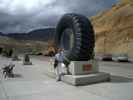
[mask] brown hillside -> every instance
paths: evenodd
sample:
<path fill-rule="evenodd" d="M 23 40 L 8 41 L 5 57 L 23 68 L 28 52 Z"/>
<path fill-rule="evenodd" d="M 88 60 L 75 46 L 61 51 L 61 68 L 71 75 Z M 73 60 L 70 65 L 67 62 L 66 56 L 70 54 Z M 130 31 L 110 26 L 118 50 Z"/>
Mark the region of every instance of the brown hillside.
<path fill-rule="evenodd" d="M 127 53 L 131 55 L 132 54 L 133 56 L 133 0 L 121 0 L 119 4 L 113 5 L 111 9 L 98 14 L 97 16 L 93 16 L 91 19 L 94 26 L 94 27 L 96 34 L 96 46 L 95 51 L 98 53 L 113 53 L 113 54 Z"/>
<path fill-rule="evenodd" d="M 40 53 L 45 53 L 45 52 L 47 49 L 48 43 L 43 41 L 39 41 L 27 40 L 17 40 L 12 38 L 1 36 L 0 37 L 0 47 L 8 49 L 12 48 L 16 50 L 18 52 L 23 53 L 27 52 L 36 53 L 42 52 Z"/>

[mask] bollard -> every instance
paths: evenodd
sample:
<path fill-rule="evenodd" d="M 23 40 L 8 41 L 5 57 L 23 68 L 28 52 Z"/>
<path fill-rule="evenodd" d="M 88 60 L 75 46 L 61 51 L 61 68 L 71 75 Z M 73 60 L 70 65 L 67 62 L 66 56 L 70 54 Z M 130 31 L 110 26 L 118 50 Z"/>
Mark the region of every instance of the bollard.
<path fill-rule="evenodd" d="M 23 61 L 23 65 L 32 65 L 32 61 L 31 63 L 30 58 L 28 54 L 25 54 L 24 57 Z"/>

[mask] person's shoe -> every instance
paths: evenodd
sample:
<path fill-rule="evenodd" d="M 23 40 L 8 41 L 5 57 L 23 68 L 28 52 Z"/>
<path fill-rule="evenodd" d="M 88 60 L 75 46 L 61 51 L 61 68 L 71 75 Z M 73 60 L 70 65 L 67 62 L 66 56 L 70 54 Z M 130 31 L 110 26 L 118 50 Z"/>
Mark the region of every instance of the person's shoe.
<path fill-rule="evenodd" d="M 61 81 L 61 80 L 60 76 L 56 78 L 57 83 L 59 81 Z"/>
<path fill-rule="evenodd" d="M 56 80 L 57 82 L 62 80 L 59 79 Z"/>

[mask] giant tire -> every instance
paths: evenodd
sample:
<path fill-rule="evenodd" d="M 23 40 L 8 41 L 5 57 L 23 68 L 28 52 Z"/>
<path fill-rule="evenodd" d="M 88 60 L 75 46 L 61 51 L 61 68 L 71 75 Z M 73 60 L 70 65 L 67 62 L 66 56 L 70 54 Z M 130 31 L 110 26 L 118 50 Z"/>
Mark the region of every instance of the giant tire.
<path fill-rule="evenodd" d="M 93 28 L 89 20 L 84 16 L 77 14 L 65 14 L 61 19 L 58 24 L 56 28 L 55 43 L 56 41 L 56 43 L 59 48 L 64 48 L 65 50 L 65 54 L 64 61 L 65 63 L 69 63 L 71 61 L 86 61 L 92 59 L 94 51 L 95 42 L 95 38 Z M 61 47 L 63 43 L 64 47 L 66 44 L 65 42 L 67 41 L 69 40 L 69 44 L 67 45 L 69 45 L 67 49 L 67 50 L 63 47 Z M 73 38 L 73 40 L 70 39 L 72 36 Z M 70 38 L 68 40 L 67 38 L 68 36 Z M 71 32 L 71 36 L 70 34 Z"/>

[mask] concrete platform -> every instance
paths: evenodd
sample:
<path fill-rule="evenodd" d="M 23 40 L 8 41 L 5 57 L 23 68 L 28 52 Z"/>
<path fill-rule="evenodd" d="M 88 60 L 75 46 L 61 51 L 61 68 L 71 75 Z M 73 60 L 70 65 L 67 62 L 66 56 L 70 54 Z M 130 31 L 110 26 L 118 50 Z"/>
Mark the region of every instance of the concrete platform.
<path fill-rule="evenodd" d="M 84 75 L 66 75 L 62 76 L 61 80 L 66 83 L 68 83 L 75 86 L 80 85 L 85 85 L 95 83 L 109 81 L 110 79 L 110 74 L 102 72 L 98 72 L 100 73 L 96 73 Z"/>
<path fill-rule="evenodd" d="M 82 85 L 88 85 L 89 84 L 103 82 L 110 81 L 110 74 L 103 72 L 98 72 L 100 73 L 96 73 L 84 75 L 63 75 L 61 78 L 62 81 L 71 85 L 77 86 Z M 52 71 L 50 72 L 49 71 L 45 72 L 46 75 L 52 78 L 56 78 L 56 74 Z"/>
<path fill-rule="evenodd" d="M 23 62 L 23 65 L 32 65 L 32 62 Z"/>
<path fill-rule="evenodd" d="M 69 70 L 71 74 L 72 75 L 65 75 L 65 74 L 61 76 L 61 80 L 66 83 L 76 86 L 83 85 L 87 85 L 89 84 L 102 82 L 109 81 L 110 79 L 110 74 L 108 73 L 103 72 L 99 72 L 99 65 L 98 65 L 96 60 L 92 60 L 88 61 L 72 61 L 70 65 L 69 66 Z M 47 75 L 53 78 L 56 78 L 56 74 L 55 74 L 54 70 L 51 69 L 51 72 L 50 70 L 44 73 Z M 60 68 L 64 68 L 62 67 L 60 66 Z"/>

